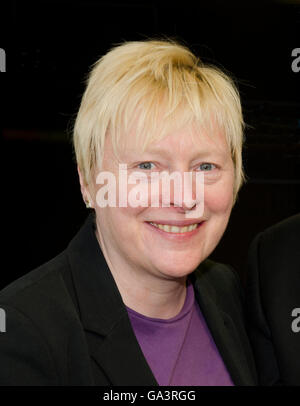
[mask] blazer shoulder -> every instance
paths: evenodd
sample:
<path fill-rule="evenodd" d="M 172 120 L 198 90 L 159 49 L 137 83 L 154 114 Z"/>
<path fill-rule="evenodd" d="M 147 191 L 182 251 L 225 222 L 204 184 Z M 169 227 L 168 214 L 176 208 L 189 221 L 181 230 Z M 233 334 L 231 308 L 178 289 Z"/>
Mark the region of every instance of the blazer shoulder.
<path fill-rule="evenodd" d="M 239 275 L 235 269 L 231 265 L 218 262 L 214 261 L 210 259 L 207 259 L 201 263 L 195 272 L 195 276 L 198 281 L 204 281 L 212 285 L 216 288 L 220 287 L 224 289 L 224 288 L 228 287 L 229 290 L 232 286 L 236 287 L 240 285 L 240 279 Z"/>
<path fill-rule="evenodd" d="M 39 291 L 40 289 L 44 289 L 48 290 L 47 285 L 50 290 L 50 286 L 48 286 L 49 280 L 57 279 L 67 270 L 68 266 L 65 250 L 58 255 L 47 262 L 32 270 L 9 284 L 0 291 L 0 303 L 3 302 L 14 304 L 12 303 L 23 295 L 26 295 L 26 291 L 30 291 L 31 296 L 35 291 Z"/>
<path fill-rule="evenodd" d="M 299 286 L 299 276 L 300 252 L 299 248 L 300 232 L 300 214 L 288 218 L 272 226 L 257 234 L 251 243 L 248 251 L 246 272 L 247 280 L 252 281 L 253 276 L 257 279 L 257 283 L 265 283 L 269 286 L 280 286 L 285 285 L 280 282 L 279 277 L 289 283 L 289 286 Z"/>
<path fill-rule="evenodd" d="M 207 259 L 201 263 L 193 274 L 196 288 L 200 291 L 204 291 L 208 293 L 211 299 L 220 305 L 225 308 L 230 307 L 237 307 L 238 308 L 243 307 L 244 301 L 244 293 L 240 277 L 236 270 L 230 265 L 217 262 L 210 259 Z"/>
<path fill-rule="evenodd" d="M 2 366 L 0 373 L 0 385 L 68 385 L 78 380 L 82 382 L 90 382 L 91 377 L 89 368 L 88 357 L 84 334 L 78 311 L 74 305 L 74 298 L 75 294 L 69 284 L 72 279 L 71 271 L 66 252 L 63 252 L 56 257 L 13 282 L 0 292 L 0 307 L 4 312 L 6 322 L 5 332 L 0 334 L 0 362 Z"/>
<path fill-rule="evenodd" d="M 257 244 L 261 244 L 264 248 L 264 249 L 273 251 L 273 253 L 277 251 L 290 252 L 295 251 L 299 252 L 298 247 L 298 242 L 300 239 L 300 214 L 297 214 L 286 219 L 266 229 L 260 233 L 256 236 L 255 240 Z"/>

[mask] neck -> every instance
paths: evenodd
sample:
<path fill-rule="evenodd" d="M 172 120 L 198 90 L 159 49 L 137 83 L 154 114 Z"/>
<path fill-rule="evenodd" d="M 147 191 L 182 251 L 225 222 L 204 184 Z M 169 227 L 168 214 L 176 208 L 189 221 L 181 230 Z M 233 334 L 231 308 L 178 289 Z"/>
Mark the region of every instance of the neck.
<path fill-rule="evenodd" d="M 186 298 L 186 284 L 185 280 L 167 280 L 151 281 L 147 282 L 135 281 L 135 283 L 127 283 L 130 281 L 125 279 L 116 277 L 116 281 L 125 305 L 131 309 L 147 317 L 163 319 L 169 319 L 174 317 L 179 313 L 183 306 Z"/>
<path fill-rule="evenodd" d="M 124 304 L 131 309 L 145 316 L 153 318 L 168 319 L 176 316 L 180 311 L 184 304 L 186 296 L 186 276 L 178 278 L 169 278 L 156 272 L 151 273 L 143 269 L 137 269 L 131 264 L 125 262 L 117 255 L 109 255 L 109 250 L 99 236 L 98 231 L 96 234 L 103 254 L 121 295 Z"/>

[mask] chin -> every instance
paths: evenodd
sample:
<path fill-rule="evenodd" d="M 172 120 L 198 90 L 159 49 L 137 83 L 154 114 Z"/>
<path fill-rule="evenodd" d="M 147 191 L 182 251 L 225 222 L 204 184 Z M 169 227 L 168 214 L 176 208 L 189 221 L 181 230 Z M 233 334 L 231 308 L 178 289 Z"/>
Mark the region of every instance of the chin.
<path fill-rule="evenodd" d="M 182 278 L 187 276 L 193 272 L 198 266 L 200 262 L 196 262 L 194 263 L 187 264 L 187 263 L 180 265 L 179 267 L 178 263 L 173 266 L 169 263 L 164 266 L 162 266 L 162 265 L 158 267 L 159 272 L 164 275 L 171 278 Z"/>

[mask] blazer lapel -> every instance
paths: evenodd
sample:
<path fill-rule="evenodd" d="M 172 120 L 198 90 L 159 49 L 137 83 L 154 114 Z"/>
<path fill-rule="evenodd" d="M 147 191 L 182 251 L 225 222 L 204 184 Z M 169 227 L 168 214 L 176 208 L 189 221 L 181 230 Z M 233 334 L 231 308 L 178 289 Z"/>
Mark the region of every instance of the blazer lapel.
<path fill-rule="evenodd" d="M 250 369 L 245 354 L 245 349 L 241 342 L 241 338 L 233 321 L 229 314 L 226 313 L 217 305 L 218 299 L 212 285 L 204 278 L 199 277 L 194 279 L 195 297 L 199 305 L 220 354 L 235 385 L 256 385 Z"/>
<path fill-rule="evenodd" d="M 87 331 L 86 335 L 91 357 L 107 377 L 111 385 L 118 386 L 157 386 L 158 384 L 140 348 L 130 324 L 130 320 L 124 314 L 109 333 L 104 337 L 100 337 L 96 332 Z M 98 385 L 96 377 L 95 385 Z"/>
<path fill-rule="evenodd" d="M 138 343 L 130 322 L 127 311 L 112 275 L 108 267 L 95 235 L 93 215 L 90 215 L 84 225 L 68 246 L 67 252 L 71 268 L 74 287 L 76 293 L 79 316 L 85 332 L 90 355 L 98 367 L 100 372 L 105 375 L 112 385 L 138 385 L 153 386 L 158 385 Z M 97 380 L 97 374 L 94 373 L 95 385 L 99 384 Z"/>

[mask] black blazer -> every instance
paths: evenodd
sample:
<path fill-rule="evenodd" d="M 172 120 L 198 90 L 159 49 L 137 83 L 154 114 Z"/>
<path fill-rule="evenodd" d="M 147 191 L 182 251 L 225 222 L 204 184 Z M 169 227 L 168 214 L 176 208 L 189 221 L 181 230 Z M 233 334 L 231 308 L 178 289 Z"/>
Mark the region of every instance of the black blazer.
<path fill-rule="evenodd" d="M 123 301 L 97 241 L 94 229 L 94 215 L 91 214 L 81 229 L 68 246 L 66 250 L 52 260 L 15 281 L 0 292 L 0 307 L 6 311 L 6 332 L 0 333 L 0 385 L 134 385 L 154 386 L 158 385 L 144 357 L 134 333 Z M 216 344 L 233 380 L 236 385 L 255 385 L 257 381 L 253 357 L 244 326 L 240 280 L 229 267 L 206 260 L 192 275 L 196 298 L 207 322 Z"/>
<path fill-rule="evenodd" d="M 293 331 L 292 326 L 294 319 L 292 315 L 293 309 L 300 308 L 300 214 L 287 219 L 259 234 L 254 240 L 249 251 L 247 275 L 247 312 L 249 327 L 249 332 L 255 355 L 260 384 L 265 385 L 300 385 L 300 332 Z"/>

